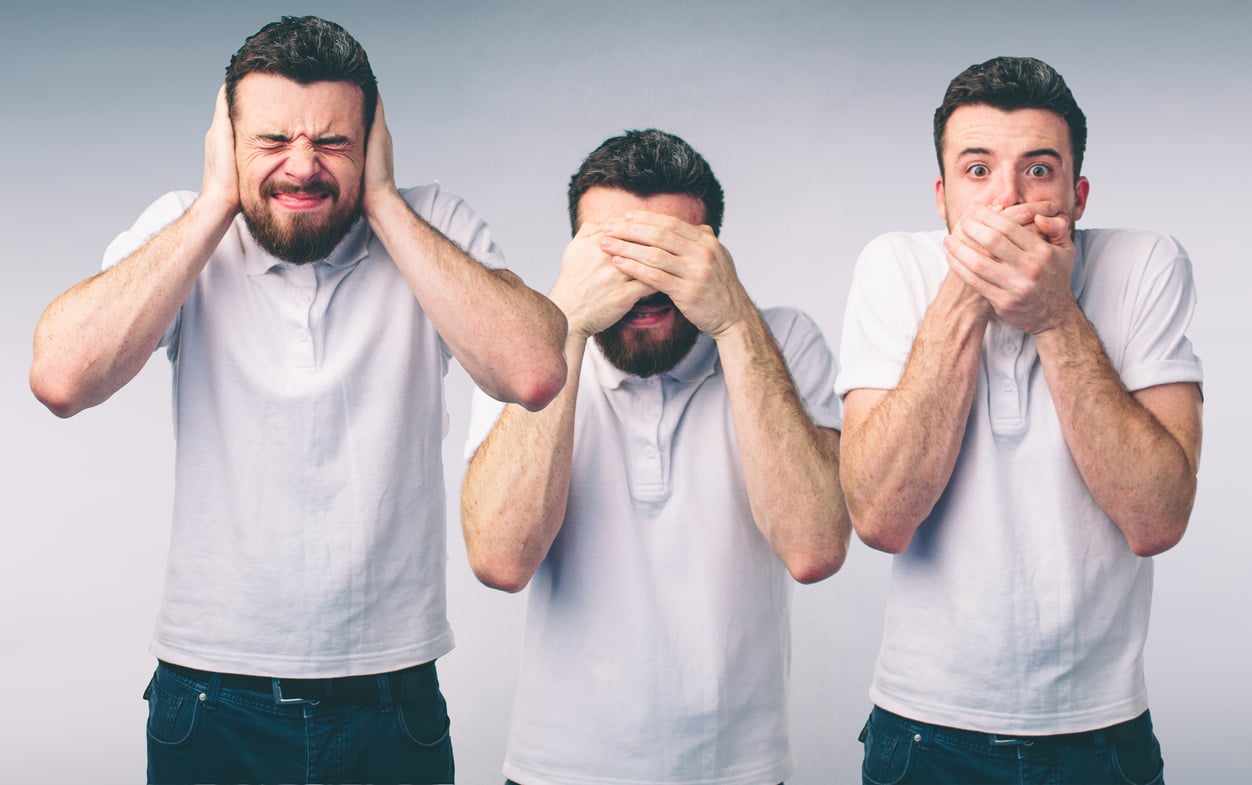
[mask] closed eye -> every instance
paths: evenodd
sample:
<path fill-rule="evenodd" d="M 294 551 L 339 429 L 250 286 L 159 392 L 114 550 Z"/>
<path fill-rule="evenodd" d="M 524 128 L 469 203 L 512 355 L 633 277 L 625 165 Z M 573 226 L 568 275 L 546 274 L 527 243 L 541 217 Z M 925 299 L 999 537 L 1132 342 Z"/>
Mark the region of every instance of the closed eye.
<path fill-rule="evenodd" d="M 320 148 L 339 150 L 345 149 L 351 147 L 351 140 L 345 136 L 329 136 L 325 137 L 320 137 L 314 140 L 314 145 Z"/>

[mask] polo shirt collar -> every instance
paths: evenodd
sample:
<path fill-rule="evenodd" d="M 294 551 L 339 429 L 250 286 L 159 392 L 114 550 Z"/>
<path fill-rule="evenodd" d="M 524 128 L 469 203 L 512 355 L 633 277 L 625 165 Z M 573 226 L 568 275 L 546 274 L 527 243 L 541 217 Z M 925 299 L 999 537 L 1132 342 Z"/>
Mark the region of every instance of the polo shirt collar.
<path fill-rule="evenodd" d="M 354 223 L 345 236 L 326 258 L 312 263 L 337 268 L 346 267 L 356 263 L 368 255 L 368 245 L 373 235 L 365 218 L 361 217 Z M 260 247 L 249 231 L 241 215 L 237 220 L 244 239 L 243 245 L 245 270 L 248 275 L 261 275 L 269 272 L 280 266 L 288 263 L 273 256 Z"/>
<path fill-rule="evenodd" d="M 689 383 L 699 381 L 713 374 L 716 370 L 718 358 L 715 342 L 704 333 L 700 333 L 691 349 L 675 367 L 658 376 L 671 379 L 680 383 Z M 598 383 L 606 390 L 618 389 L 624 382 L 641 382 L 641 377 L 623 371 L 612 364 L 605 358 L 598 344 L 592 338 L 589 342 L 590 355 Z"/>

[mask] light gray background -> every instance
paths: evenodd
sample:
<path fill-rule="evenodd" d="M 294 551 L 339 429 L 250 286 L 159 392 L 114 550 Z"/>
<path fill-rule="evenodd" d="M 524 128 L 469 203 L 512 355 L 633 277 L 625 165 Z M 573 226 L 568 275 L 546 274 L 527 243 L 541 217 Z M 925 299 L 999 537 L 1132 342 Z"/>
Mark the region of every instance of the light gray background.
<path fill-rule="evenodd" d="M 9 3 L 0 11 L 3 184 L 0 194 L 7 282 L 0 292 L 3 542 L 0 546 L 0 778 L 7 782 L 140 783 L 144 772 L 143 689 L 154 662 L 146 650 L 161 588 L 172 494 L 168 365 L 161 355 L 109 403 L 62 423 L 40 407 L 26 388 L 30 335 L 40 311 L 55 295 L 96 270 L 103 247 L 162 191 L 199 187 L 203 139 L 225 63 L 246 35 L 283 13 L 316 13 L 344 24 L 369 50 L 387 105 L 401 185 L 437 180 L 465 197 L 491 223 L 515 270 L 543 292 L 551 285 L 567 235 L 564 191 L 569 175 L 592 146 L 625 128 L 657 126 L 682 134 L 709 158 L 729 194 L 723 238 L 759 305 L 793 304 L 811 313 L 836 347 L 850 272 L 860 247 L 882 230 L 935 228 L 930 116 L 949 78 L 966 66 L 998 54 L 1033 54 L 1065 73 L 1091 123 L 1086 173 L 1094 186 L 1083 225 L 1152 227 L 1178 236 L 1192 254 L 1202 302 L 1191 335 L 1205 361 L 1207 442 L 1192 529 L 1178 548 L 1158 558 L 1155 610 L 1146 656 L 1152 703 L 1171 783 L 1227 783 L 1247 776 L 1234 765 L 1249 697 L 1249 521 L 1244 509 L 1250 378 L 1241 365 L 1251 322 L 1249 261 L 1236 237 L 1248 224 L 1251 14 L 1241 2 L 1086 2 L 700 2 L 218 2 Z M 869 706 L 866 692 L 878 643 L 888 558 L 856 543 L 841 574 L 795 593 L 792 726 L 798 785 L 859 782 L 858 732 Z M 459 367 L 449 376 L 449 605 L 459 647 L 441 662 L 462 784 L 498 783 L 525 599 L 481 588 L 468 572 L 456 513 L 470 383 Z"/>

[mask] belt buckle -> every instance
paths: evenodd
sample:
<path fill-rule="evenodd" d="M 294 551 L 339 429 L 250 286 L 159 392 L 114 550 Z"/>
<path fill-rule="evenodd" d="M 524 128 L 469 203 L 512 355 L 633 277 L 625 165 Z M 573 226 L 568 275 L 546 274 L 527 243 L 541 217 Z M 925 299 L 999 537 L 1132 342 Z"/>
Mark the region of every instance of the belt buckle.
<path fill-rule="evenodd" d="M 282 695 L 281 679 L 273 677 L 272 682 L 273 697 L 277 704 L 315 704 L 319 701 L 307 698 L 287 698 Z"/>

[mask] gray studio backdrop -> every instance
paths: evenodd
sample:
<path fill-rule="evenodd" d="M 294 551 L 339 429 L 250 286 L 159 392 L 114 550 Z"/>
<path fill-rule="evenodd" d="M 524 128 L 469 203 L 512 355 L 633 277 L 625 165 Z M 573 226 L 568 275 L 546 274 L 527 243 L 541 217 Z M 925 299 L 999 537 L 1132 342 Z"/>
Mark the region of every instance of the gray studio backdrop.
<path fill-rule="evenodd" d="M 836 347 L 851 268 L 860 248 L 880 231 L 935 228 L 930 115 L 949 78 L 965 66 L 998 54 L 1033 54 L 1065 73 L 1090 119 L 1088 226 L 1138 226 L 1171 232 L 1192 252 L 1201 300 L 1192 336 L 1206 364 L 1206 448 L 1192 529 L 1178 548 L 1158 558 L 1155 612 L 1146 657 L 1152 704 L 1172 783 L 1235 783 L 1240 709 L 1249 703 L 1248 554 L 1252 540 L 1243 506 L 1250 382 L 1242 364 L 1250 326 L 1249 263 L 1237 236 L 1246 231 L 1250 61 L 1244 41 L 1252 16 L 1240 3 L 893 2 L 364 2 L 60 3 L 7 3 L 0 11 L 4 251 L 0 322 L 3 539 L 0 545 L 0 781 L 132 783 L 143 781 L 145 704 L 139 699 L 154 662 L 146 649 L 161 589 L 172 492 L 168 362 L 158 354 L 133 383 L 99 408 L 61 422 L 38 406 L 26 386 L 30 336 L 39 312 L 55 295 L 96 270 L 104 246 L 162 191 L 199 187 L 203 139 L 225 63 L 246 35 L 284 13 L 315 13 L 343 23 L 369 50 L 386 101 L 401 185 L 437 180 L 464 197 L 490 222 L 514 269 L 543 292 L 553 281 L 568 233 L 563 193 L 570 174 L 591 147 L 626 128 L 657 126 L 682 134 L 708 157 L 729 195 L 723 238 L 759 305 L 792 304 L 811 313 Z M 859 783 L 858 731 L 865 717 L 890 559 L 856 543 L 841 574 L 795 592 L 792 725 L 797 785 Z M 499 783 L 525 599 L 479 587 L 467 569 L 457 514 L 470 382 L 456 367 L 448 378 L 449 609 L 459 645 L 441 662 L 462 783 Z"/>

